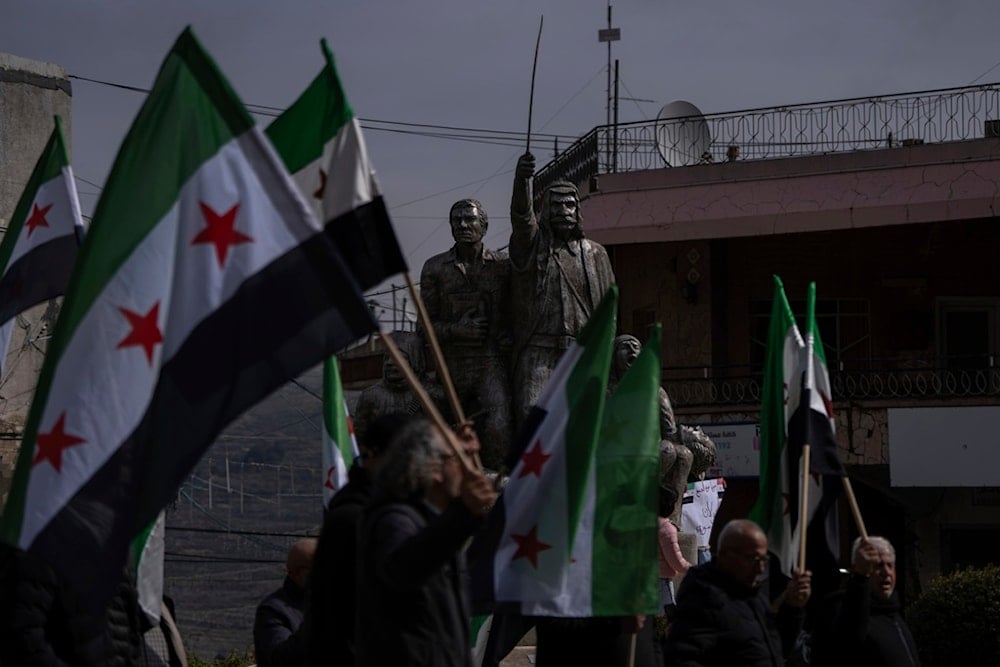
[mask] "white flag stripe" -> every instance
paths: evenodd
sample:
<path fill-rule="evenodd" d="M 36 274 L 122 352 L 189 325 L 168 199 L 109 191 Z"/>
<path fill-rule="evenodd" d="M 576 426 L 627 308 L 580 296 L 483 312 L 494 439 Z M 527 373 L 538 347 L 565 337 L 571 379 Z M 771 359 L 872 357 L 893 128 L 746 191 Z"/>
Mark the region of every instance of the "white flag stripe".
<path fill-rule="evenodd" d="M 177 351 L 193 328 L 234 294 L 242 282 L 300 241 L 283 223 L 256 171 L 274 168 L 256 163 L 263 156 L 254 144 L 269 146 L 256 129 L 230 142 L 202 166 L 182 188 L 177 203 L 126 260 L 80 322 L 57 367 L 38 433 L 48 434 L 65 411 L 65 431 L 87 442 L 63 451 L 61 474 L 44 461 L 34 467 L 26 493 L 26 513 L 19 545 L 28 547 L 37 534 L 135 429 L 146 412 L 158 379 L 158 368 Z M 203 200 L 221 215 L 239 202 L 235 229 L 254 238 L 254 242 L 229 246 L 224 270 L 221 272 L 213 243 L 190 245 L 205 224 L 198 203 Z M 145 315 L 159 302 L 157 324 L 164 336 L 163 344 L 154 345 L 152 366 L 142 345 L 117 349 L 132 330 L 120 307 Z M 189 256 L 184 271 L 175 273 L 175 253 Z M 173 293 L 185 295 L 176 305 L 170 300 Z M 140 384 L 121 385 L 123 377 Z M 266 223 L 257 228 L 247 228 L 248 223 Z M 161 276 L 162 280 L 149 280 L 149 275 Z M 179 228 L 181 220 L 191 226 Z"/>
<path fill-rule="evenodd" d="M 341 446 L 327 430 L 324 420 L 322 449 L 323 467 L 325 477 L 322 488 L 324 508 L 328 505 L 333 496 L 343 488 L 348 482 L 348 471 L 353 460 L 359 457 L 359 449 L 353 431 L 350 432 L 350 447 L 352 455 L 352 462 L 345 461 Z M 349 409 L 346 400 L 343 404 L 344 415 L 349 415 Z M 326 483 L 330 482 L 334 488 L 330 488 Z"/>
<path fill-rule="evenodd" d="M 800 400 L 802 361 L 806 348 L 797 326 L 793 323 L 786 333 L 783 351 L 783 378 L 785 386 L 786 396 L 784 407 L 785 417 L 782 431 L 787 435 L 787 427 L 794 411 Z M 778 556 L 782 570 L 786 575 L 790 575 L 798 553 L 798 526 L 791 526 L 788 508 L 786 508 L 781 517 L 782 528 L 776 540 L 773 530 L 769 537 L 771 541 L 770 549 Z M 791 498 L 788 485 L 789 481 L 788 457 L 783 450 L 780 457 L 780 487 L 786 502 Z M 787 436 L 783 441 L 787 448 Z"/>
<path fill-rule="evenodd" d="M 494 577 L 498 600 L 519 600 L 523 605 L 560 596 L 564 588 L 565 564 L 571 553 L 572 545 L 568 544 L 566 469 L 566 447 L 561 446 L 569 413 L 565 390 L 568 379 L 584 350 L 574 343 L 564 354 L 538 399 L 537 406 L 548 413 L 534 439 L 528 443 L 525 452 L 530 451 L 538 441 L 542 443 L 544 453 L 552 457 L 543 464 L 541 479 L 531 473 L 524 478 L 518 477 L 525 462 L 519 460 L 510 477 L 518 480 L 518 484 L 508 484 L 504 491 L 505 529 L 497 550 Z M 526 535 L 537 525 L 538 540 L 550 545 L 549 549 L 539 552 L 536 567 L 526 558 L 512 560 L 519 546 L 511 535 Z M 538 487 L 546 489 L 549 493 L 539 503 Z"/>
<path fill-rule="evenodd" d="M 66 235 L 68 231 L 66 221 L 73 220 L 75 225 L 81 220 L 75 185 L 70 167 L 63 167 L 61 174 L 42 184 L 39 188 L 32 204 L 29 208 L 24 222 L 30 219 L 36 207 L 42 209 L 51 205 L 45 216 L 48 226 L 36 226 L 33 230 L 24 225 L 7 264 L 11 267 L 16 261 L 41 244 Z"/>
<path fill-rule="evenodd" d="M 371 202 L 378 194 L 378 188 L 357 119 L 353 117 L 338 133 L 330 143 L 330 156 L 328 160 L 326 187 L 324 193 L 323 209 L 324 213 L 323 221 L 327 222 L 339 216 Z M 336 169 L 329 161 L 336 161 Z M 355 169 L 344 169 L 351 165 Z M 325 146 L 324 155 L 328 152 Z"/>
<path fill-rule="evenodd" d="M 71 165 L 67 165 L 61 168 L 65 180 L 67 189 L 71 214 L 73 216 L 74 224 L 78 226 L 85 226 L 80 208 L 78 194 L 75 182 L 75 179 Z"/>
<path fill-rule="evenodd" d="M 165 511 L 161 511 L 156 520 L 139 556 L 136 574 L 136 586 L 140 608 L 150 623 L 154 625 L 160 621 L 163 590 L 165 535 Z"/>
<path fill-rule="evenodd" d="M 593 546 L 593 539 L 596 498 L 596 466 L 591 466 L 587 482 L 587 491 L 585 496 L 575 541 L 571 549 L 572 556 L 567 567 L 563 570 L 558 592 L 549 598 L 526 600 L 522 605 L 522 613 L 529 615 L 561 616 L 570 613 L 574 616 L 589 616 L 592 612 Z"/>
<path fill-rule="evenodd" d="M 568 409 L 564 398 L 560 401 L 551 401 L 544 407 L 550 412 L 537 435 L 550 459 L 545 462 L 540 480 L 532 474 L 505 488 L 506 525 L 496 555 L 495 582 L 498 600 L 514 600 L 527 601 L 542 600 L 561 594 L 563 567 L 570 555 L 569 537 L 566 522 L 568 514 L 565 469 L 565 447 L 552 447 L 553 442 L 562 440 Z M 512 535 L 527 535 L 536 525 L 538 539 L 551 547 L 538 553 L 536 568 L 527 557 L 512 560 L 519 547 Z M 549 493 L 541 499 L 535 488 L 541 486 Z M 518 476 L 523 462 L 515 467 L 512 478 Z M 554 419 L 553 415 L 563 415 L 563 419 Z M 534 441 L 527 448 L 534 447 Z"/>
<path fill-rule="evenodd" d="M 322 210 L 323 206 L 322 196 L 317 198 L 315 194 L 319 191 L 323 184 L 320 173 L 321 169 L 325 172 L 329 167 L 334 143 L 330 140 L 325 146 L 321 156 L 291 175 L 292 180 L 307 202 L 318 220 L 325 222 Z"/>

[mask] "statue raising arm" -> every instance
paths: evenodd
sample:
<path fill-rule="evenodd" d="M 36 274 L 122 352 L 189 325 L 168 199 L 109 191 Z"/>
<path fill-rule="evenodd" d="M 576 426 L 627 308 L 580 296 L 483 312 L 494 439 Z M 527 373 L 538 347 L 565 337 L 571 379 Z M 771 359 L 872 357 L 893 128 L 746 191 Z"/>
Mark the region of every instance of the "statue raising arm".
<path fill-rule="evenodd" d="M 510 241 L 510 257 L 518 265 L 523 265 L 524 261 L 529 255 L 535 237 L 538 231 L 538 225 L 533 213 L 532 196 L 532 180 L 535 168 L 535 158 L 530 152 L 524 154 L 519 158 L 515 171 L 511 204 L 511 219 L 512 231 Z"/>

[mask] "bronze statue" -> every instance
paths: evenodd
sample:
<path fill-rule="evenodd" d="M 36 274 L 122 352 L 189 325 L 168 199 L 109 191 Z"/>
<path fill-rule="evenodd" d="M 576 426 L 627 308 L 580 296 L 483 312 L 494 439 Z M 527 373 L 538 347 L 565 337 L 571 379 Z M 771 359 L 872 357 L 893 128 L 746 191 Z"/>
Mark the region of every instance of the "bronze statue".
<path fill-rule="evenodd" d="M 683 497 L 694 459 L 694 453 L 682 441 L 681 431 L 687 427 L 678 428 L 670 400 L 665 390 L 661 385 L 659 393 L 660 433 L 660 460 L 659 483 L 675 490 L 679 499 Z M 612 365 L 610 377 L 610 391 L 612 391 L 639 354 L 641 347 L 639 340 L 634 336 L 626 334 L 615 337 Z M 673 514 L 670 518 L 679 524 L 682 504 L 677 503 Z"/>
<path fill-rule="evenodd" d="M 697 426 L 692 427 L 685 425 L 680 425 L 680 443 L 693 454 L 692 466 L 688 477 L 689 481 L 703 480 L 707 471 L 715 462 L 717 454 L 717 448 L 709 436 L 703 432 L 701 428 Z"/>
<path fill-rule="evenodd" d="M 381 380 L 363 390 L 357 401 L 352 418 L 357 439 L 363 443 L 369 424 L 380 415 L 398 412 L 408 414 L 422 413 L 422 407 L 419 400 L 410 388 L 403 373 L 396 365 L 389 354 L 385 353 L 383 360 L 383 371 Z M 396 331 L 391 334 L 400 351 L 437 406 L 441 406 L 443 393 L 439 388 L 428 383 L 424 372 L 425 366 L 422 340 L 413 333 Z"/>
<path fill-rule="evenodd" d="M 449 218 L 454 244 L 447 252 L 433 256 L 425 262 L 421 275 L 421 293 L 430 320 L 438 339 L 463 411 L 474 421 L 482 445 L 481 456 L 485 468 L 500 470 L 509 448 L 511 423 L 509 379 L 504 355 L 509 347 L 510 262 L 507 253 L 486 249 L 482 243 L 488 227 L 487 212 L 478 200 L 464 198 L 450 207 Z"/>
<path fill-rule="evenodd" d="M 535 158 L 528 152 L 519 158 L 515 173 L 511 205 L 510 257 L 512 269 L 512 324 L 515 340 L 512 382 L 514 391 L 514 416 L 519 428 L 562 354 L 585 324 L 607 290 L 614 282 L 614 274 L 607 253 L 601 245 L 584 238 L 579 209 L 579 196 L 576 186 L 569 182 L 559 181 L 549 186 L 543 194 L 538 220 L 532 206 L 531 180 L 534 174 Z"/>

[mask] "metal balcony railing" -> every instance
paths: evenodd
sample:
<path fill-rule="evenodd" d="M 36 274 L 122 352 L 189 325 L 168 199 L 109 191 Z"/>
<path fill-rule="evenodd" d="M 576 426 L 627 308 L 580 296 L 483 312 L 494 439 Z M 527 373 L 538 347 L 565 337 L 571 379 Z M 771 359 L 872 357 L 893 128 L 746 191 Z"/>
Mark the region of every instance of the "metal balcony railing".
<path fill-rule="evenodd" d="M 537 173 L 534 185 L 536 194 L 554 180 L 565 179 L 579 184 L 600 173 L 623 172 L 668 167 L 662 154 L 685 156 L 684 164 L 704 164 L 732 160 L 734 146 L 740 160 L 754 160 L 866 150 L 924 143 L 939 143 L 1000 136 L 1000 82 L 966 87 L 820 102 L 704 115 L 710 143 L 702 144 L 703 133 L 686 131 L 699 117 L 652 120 L 597 127 L 577 141 Z"/>
<path fill-rule="evenodd" d="M 892 369 L 836 369 L 829 371 L 834 402 L 879 400 L 926 401 L 971 398 L 1000 398 L 1000 368 L 988 365 L 980 368 L 951 368 L 947 367 Z M 721 368 L 706 367 L 702 368 L 666 369 L 663 385 L 676 407 L 744 405 L 760 404 L 762 395 L 762 375 L 748 373 L 738 374 L 733 367 Z"/>

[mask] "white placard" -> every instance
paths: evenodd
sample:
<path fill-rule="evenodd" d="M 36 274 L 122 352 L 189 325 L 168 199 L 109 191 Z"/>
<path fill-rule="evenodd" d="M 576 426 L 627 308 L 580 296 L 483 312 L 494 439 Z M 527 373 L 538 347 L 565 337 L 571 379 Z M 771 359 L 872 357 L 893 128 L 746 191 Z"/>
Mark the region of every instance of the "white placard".
<path fill-rule="evenodd" d="M 715 516 L 721 503 L 725 488 L 725 479 L 719 478 L 689 483 L 683 499 L 680 531 L 696 534 L 698 547 L 708 547 Z"/>

